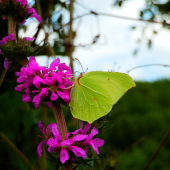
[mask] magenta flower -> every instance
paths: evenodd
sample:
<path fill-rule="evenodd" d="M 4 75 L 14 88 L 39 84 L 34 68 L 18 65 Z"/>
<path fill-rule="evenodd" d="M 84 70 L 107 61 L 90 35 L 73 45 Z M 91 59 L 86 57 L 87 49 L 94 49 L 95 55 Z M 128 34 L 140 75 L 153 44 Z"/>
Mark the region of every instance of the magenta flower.
<path fill-rule="evenodd" d="M 37 149 L 39 156 L 42 156 L 42 148 L 43 144 L 49 145 L 48 146 L 48 152 L 55 152 L 60 154 L 60 161 L 63 163 L 69 159 L 69 155 L 68 150 L 72 151 L 77 157 L 87 158 L 86 157 L 86 151 L 81 148 L 77 146 L 74 146 L 74 142 L 78 142 L 83 140 L 88 136 L 86 135 L 77 135 L 70 139 L 68 139 L 68 134 L 63 142 L 61 139 L 61 138 L 60 134 L 58 130 L 57 124 L 53 123 L 48 126 L 46 132 L 46 134 L 44 128 L 40 121 L 38 125 L 43 134 L 47 135 L 46 136 L 46 139 L 42 141 L 39 145 Z M 52 135 L 52 136 L 50 139 L 48 135 L 50 131 Z M 75 134 L 75 132 L 72 133 Z"/>
<path fill-rule="evenodd" d="M 104 140 L 100 139 L 101 138 L 96 138 L 92 139 L 93 137 L 99 133 L 97 129 L 94 127 L 91 131 L 91 132 L 88 136 L 83 142 L 82 144 L 85 148 L 86 147 L 87 150 L 88 146 L 91 146 L 96 153 L 99 154 L 98 146 L 99 147 L 100 147 L 104 145 Z M 86 133 L 90 130 L 91 126 L 89 123 L 86 124 L 84 130 L 82 130 L 83 126 L 83 122 L 81 122 L 81 127 L 79 133 L 79 134 L 86 135 Z"/>
<path fill-rule="evenodd" d="M 30 94 L 31 94 L 35 95 L 32 101 L 36 107 L 34 108 L 38 108 L 41 101 L 46 101 L 49 107 L 51 107 L 50 102 L 56 100 L 60 98 L 64 100 L 67 103 L 71 102 L 70 101 L 70 93 L 73 82 L 71 82 L 69 78 L 72 77 L 72 72 L 70 68 L 63 63 L 60 63 L 60 59 L 58 58 L 52 62 L 49 68 L 43 67 L 38 65 L 38 64 L 33 56 L 31 56 L 29 60 L 29 62 L 27 66 L 21 68 L 20 72 L 15 73 L 19 77 L 17 80 L 18 83 L 24 83 L 19 85 L 15 88 L 15 90 L 20 92 L 25 89 L 23 96 L 22 94 L 23 100 L 23 102 L 27 102 L 26 103 L 30 102 L 31 98 L 30 99 Z"/>
<path fill-rule="evenodd" d="M 64 163 L 71 157 L 69 155 L 70 151 L 76 155 L 74 156 L 85 158 L 87 157 L 87 148 L 88 150 L 89 146 L 92 147 L 99 155 L 98 147 L 99 147 L 103 146 L 104 142 L 104 140 L 98 138 L 92 139 L 97 133 L 98 135 L 98 130 L 94 128 L 92 129 L 90 134 L 85 134 L 90 130 L 91 126 L 90 124 L 86 124 L 86 125 L 83 131 L 82 129 L 83 127 L 83 123 L 81 124 L 81 128 L 77 130 L 74 132 L 67 133 L 67 134 L 64 141 L 61 140 L 61 137 L 56 124 L 54 123 L 49 125 L 48 128 L 48 133 L 45 133 L 44 127 L 43 126 L 40 120 L 39 125 L 38 125 L 42 132 L 42 133 L 46 135 L 46 136 L 45 140 L 40 143 L 37 149 L 39 156 L 42 156 L 42 148 L 43 144 L 47 145 L 48 147 L 48 152 L 50 152 L 55 153 L 60 155 L 60 160 L 63 164 Z M 49 133 L 50 132 L 51 136 L 49 136 Z M 71 138 L 68 136 L 72 135 Z M 49 130 L 49 126 L 50 127 L 50 131 Z"/>
<path fill-rule="evenodd" d="M 42 121 L 39 121 L 38 126 L 39 127 L 41 131 L 44 135 L 45 140 L 42 141 L 39 145 L 37 149 L 37 151 L 40 157 L 41 155 L 42 157 L 42 147 L 45 142 L 47 142 L 48 138 L 52 137 L 51 131 L 52 133 L 52 126 L 56 123 L 51 123 L 51 124 L 47 126 L 46 131 L 45 129 L 41 122 Z"/>
<path fill-rule="evenodd" d="M 4 55 L 5 53 L 7 58 L 8 56 L 8 60 L 6 57 L 4 61 L 4 66 L 7 71 L 9 67 L 9 61 L 15 60 L 16 54 L 18 54 L 20 59 L 21 59 L 20 55 L 21 57 L 22 55 L 24 59 L 24 53 L 26 53 L 26 54 L 33 51 L 33 49 L 30 44 L 32 43 L 30 42 L 36 38 L 24 37 L 23 39 L 19 39 L 17 43 L 15 40 L 15 38 L 14 34 L 11 33 L 7 36 L 6 36 L 0 40 L 0 54 L 3 54 L 3 48 L 5 48 L 6 49 Z M 10 52 L 9 53 L 9 54 L 6 53 Z M 18 62 L 19 60 L 19 59 L 17 60 Z M 2 47 L 2 51 L 1 49 Z"/>
<path fill-rule="evenodd" d="M 3 15 L 3 19 L 7 18 L 8 16 L 12 16 L 16 22 L 18 22 L 22 25 L 27 21 L 24 21 L 30 17 L 34 18 L 38 21 L 41 22 L 41 20 L 40 15 L 39 17 L 35 9 L 30 7 L 29 6 L 27 0 L 12 0 L 13 4 L 13 8 L 12 6 L 13 11 L 9 11 L 9 10 L 11 7 L 9 5 L 9 0 L 0 0 L 0 6 L 1 14 Z"/>

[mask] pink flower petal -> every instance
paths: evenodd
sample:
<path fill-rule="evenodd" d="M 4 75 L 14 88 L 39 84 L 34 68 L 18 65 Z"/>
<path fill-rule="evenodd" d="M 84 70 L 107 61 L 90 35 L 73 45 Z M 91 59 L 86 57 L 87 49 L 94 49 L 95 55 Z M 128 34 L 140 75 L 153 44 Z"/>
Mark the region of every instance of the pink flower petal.
<path fill-rule="evenodd" d="M 43 144 L 47 141 L 45 140 L 41 142 L 38 146 L 37 151 L 39 156 L 41 157 L 42 155 L 43 150 L 42 149 Z"/>
<path fill-rule="evenodd" d="M 40 87 L 40 83 L 43 83 L 45 81 L 43 79 L 38 76 L 37 76 L 33 78 L 33 83 L 35 87 L 39 88 Z"/>
<path fill-rule="evenodd" d="M 33 102 L 36 109 L 40 108 L 39 107 L 40 99 L 40 95 L 42 94 L 38 94 L 33 98 L 32 102 Z"/>
<path fill-rule="evenodd" d="M 69 149 L 78 157 L 86 158 L 86 153 L 82 148 L 75 146 L 68 146 Z"/>
<path fill-rule="evenodd" d="M 84 130 L 80 130 L 81 135 L 82 134 L 85 134 L 90 130 L 91 126 L 88 122 L 85 126 Z M 82 125 L 82 124 L 81 123 L 81 125 Z"/>
<path fill-rule="evenodd" d="M 60 161 L 64 164 L 69 158 L 69 156 L 67 150 L 64 148 L 62 148 L 60 152 Z"/>
<path fill-rule="evenodd" d="M 9 62 L 7 58 L 5 58 L 4 63 L 4 67 L 7 71 L 9 67 Z"/>
<path fill-rule="evenodd" d="M 70 93 L 69 95 L 66 91 L 65 93 L 57 90 L 58 95 L 67 103 L 71 102 L 70 101 Z"/>
<path fill-rule="evenodd" d="M 29 103 L 31 100 L 31 98 L 29 94 L 22 94 L 22 99 L 23 97 L 22 101 L 25 103 Z"/>
<path fill-rule="evenodd" d="M 69 140 L 65 140 L 60 143 L 60 146 L 68 146 L 72 144 L 73 144 L 74 140 L 73 142 L 72 139 L 67 139 Z"/>
<path fill-rule="evenodd" d="M 65 138 L 65 139 L 69 139 L 68 138 L 70 134 L 75 135 L 81 130 L 81 128 L 77 130 L 76 131 L 67 133 L 66 137 Z"/>
<path fill-rule="evenodd" d="M 103 140 L 99 138 L 96 138 L 92 140 L 92 142 L 95 146 L 100 147 L 104 145 L 104 140 Z"/>
<path fill-rule="evenodd" d="M 98 155 L 99 153 L 99 151 L 97 147 L 91 142 L 89 144 Z"/>
<path fill-rule="evenodd" d="M 55 101 L 58 97 L 58 95 L 53 92 L 52 93 L 50 97 L 51 101 Z"/>
<path fill-rule="evenodd" d="M 45 134 L 45 129 L 41 122 L 41 119 L 38 124 L 38 126 L 43 134 Z"/>
<path fill-rule="evenodd" d="M 93 137 L 94 136 L 97 134 L 98 134 L 98 130 L 94 128 L 91 130 L 90 136 L 89 134 L 88 140 L 91 140 Z"/>
<path fill-rule="evenodd" d="M 48 145 L 50 146 L 48 147 L 55 147 L 59 144 L 57 140 L 52 138 L 51 138 L 45 143 Z"/>
<path fill-rule="evenodd" d="M 77 141 L 81 141 L 85 139 L 85 137 L 86 139 L 88 135 L 78 135 L 74 136 L 71 140 L 74 142 Z"/>
<path fill-rule="evenodd" d="M 57 126 L 57 124 L 53 124 L 52 127 L 52 132 L 54 136 L 54 138 L 58 140 L 59 141 L 61 141 L 61 136 Z"/>
<path fill-rule="evenodd" d="M 29 17 L 34 17 L 35 19 L 41 23 L 41 17 L 39 16 L 38 15 L 35 9 L 33 8 L 28 8 L 28 14 L 32 14 L 31 13 L 33 14 Z"/>
<path fill-rule="evenodd" d="M 60 62 L 60 58 L 58 58 L 54 60 L 50 65 L 50 66 L 49 70 L 53 71 L 51 70 L 56 70 L 56 68 L 59 64 Z"/>
<path fill-rule="evenodd" d="M 41 91 L 40 95 L 44 97 L 48 96 L 48 89 L 46 88 L 42 88 Z"/>
<path fill-rule="evenodd" d="M 50 103 L 52 102 L 47 102 L 47 106 L 50 108 L 53 108 L 52 104 Z"/>
<path fill-rule="evenodd" d="M 16 87 L 15 86 L 15 90 L 21 92 L 23 88 L 24 90 L 25 86 L 24 84 L 21 84 L 19 85 Z"/>
<path fill-rule="evenodd" d="M 64 70 L 68 71 L 72 71 L 71 70 L 65 63 L 61 63 L 60 65 L 59 63 L 58 70 L 60 71 L 64 71 Z"/>

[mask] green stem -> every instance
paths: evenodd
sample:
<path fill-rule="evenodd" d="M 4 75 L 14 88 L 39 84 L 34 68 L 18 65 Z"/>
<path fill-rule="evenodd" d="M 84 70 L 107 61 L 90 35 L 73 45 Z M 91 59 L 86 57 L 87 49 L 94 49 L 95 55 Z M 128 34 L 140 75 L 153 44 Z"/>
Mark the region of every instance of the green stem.
<path fill-rule="evenodd" d="M 170 134 L 170 128 L 163 137 L 158 146 L 154 152 L 149 160 L 143 170 L 147 170 L 150 164 L 156 156 L 161 147 L 164 143 Z"/>

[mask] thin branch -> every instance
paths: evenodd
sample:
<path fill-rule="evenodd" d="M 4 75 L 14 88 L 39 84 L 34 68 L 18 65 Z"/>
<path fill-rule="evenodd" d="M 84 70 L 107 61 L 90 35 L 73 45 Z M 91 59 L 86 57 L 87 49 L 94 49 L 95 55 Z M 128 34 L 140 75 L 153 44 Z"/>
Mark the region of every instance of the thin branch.
<path fill-rule="evenodd" d="M 71 68 L 72 72 L 74 72 L 73 65 L 73 59 L 72 54 L 73 50 L 72 39 L 73 37 L 72 36 L 73 32 L 72 27 L 73 15 L 74 5 L 73 7 L 74 1 L 75 0 L 70 0 L 70 4 L 69 8 L 70 12 L 70 23 L 69 27 L 68 42 L 68 48 L 69 46 L 68 51 L 68 55 L 70 60 L 70 64 L 69 65 Z"/>
<path fill-rule="evenodd" d="M 41 1 L 37 0 L 36 1 L 38 12 L 39 16 L 40 15 L 42 22 L 43 23 L 44 23 L 42 15 L 42 10 L 41 9 L 40 2 Z M 48 48 L 54 58 L 56 57 L 54 56 L 56 56 L 53 48 L 50 44 L 49 42 L 48 44 Z M 45 29 L 43 24 L 42 26 L 43 30 L 45 34 L 45 39 L 48 40 L 48 38 L 49 34 L 45 32 Z"/>
<path fill-rule="evenodd" d="M 90 12 L 83 14 L 72 19 L 72 21 L 76 20 L 81 18 L 92 14 L 98 16 L 106 16 L 115 18 L 128 20 L 135 21 L 146 22 L 156 24 L 162 24 L 166 26 L 170 26 L 170 25 L 169 23 L 165 23 L 163 20 L 162 22 L 149 20 L 139 19 L 133 18 L 122 16 L 111 14 L 103 13 L 99 13 L 94 11 L 90 11 Z M 55 30 L 57 30 L 61 29 L 63 27 L 68 25 L 69 24 L 70 24 L 71 21 L 70 21 L 67 23 L 59 26 L 60 27 Z"/>
<path fill-rule="evenodd" d="M 30 162 L 26 156 L 11 142 L 0 130 L 0 138 L 13 150 L 17 153 L 19 157 L 23 160 L 25 164 L 29 165 L 31 170 L 36 170 L 36 168 L 32 166 Z"/>
<path fill-rule="evenodd" d="M 161 141 L 155 151 L 152 155 L 148 162 L 147 163 L 143 170 L 147 170 L 150 164 L 156 156 L 162 145 L 163 145 L 167 138 L 170 134 L 170 128 L 163 137 Z"/>
<path fill-rule="evenodd" d="M 127 74 L 130 74 L 128 73 L 135 69 L 143 67 L 156 66 L 170 67 L 170 65 L 158 64 L 150 64 L 146 65 L 143 65 L 135 67 L 127 71 Z"/>

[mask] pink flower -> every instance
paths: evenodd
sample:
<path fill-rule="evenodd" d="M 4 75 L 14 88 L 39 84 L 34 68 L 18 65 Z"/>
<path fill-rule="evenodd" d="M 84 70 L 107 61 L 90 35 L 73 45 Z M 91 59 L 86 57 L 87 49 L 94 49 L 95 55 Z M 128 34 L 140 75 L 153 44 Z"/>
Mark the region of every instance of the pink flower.
<path fill-rule="evenodd" d="M 16 22 L 18 22 L 22 25 L 26 22 L 25 19 L 28 19 L 30 17 L 34 18 L 38 21 L 41 22 L 41 20 L 40 15 L 39 17 L 35 9 L 30 7 L 29 6 L 27 0 L 12 0 L 13 2 L 13 8 L 14 8 L 12 12 L 13 15 L 12 16 Z M 1 5 L 3 9 L 5 10 L 1 11 L 3 16 L 3 19 L 5 19 L 12 14 L 10 12 L 9 9 L 11 9 L 7 6 L 9 6 L 9 2 L 8 0 L 4 1 L 6 0 L 1 0 L 0 3 L 0 7 Z M 5 7 L 7 8 L 4 8 Z"/>
<path fill-rule="evenodd" d="M 9 62 L 7 58 L 5 58 L 4 63 L 4 67 L 7 71 L 9 67 Z"/>
<path fill-rule="evenodd" d="M 14 59 L 14 57 L 13 57 L 14 55 L 11 55 L 11 54 L 11 53 L 15 53 L 16 50 L 19 54 L 18 50 L 19 51 L 18 49 L 20 49 L 23 53 L 22 49 L 25 49 L 25 45 L 27 45 L 27 48 L 29 45 L 27 44 L 31 43 L 29 42 L 35 39 L 35 38 L 26 37 L 22 39 L 20 39 L 20 44 L 21 42 L 22 46 L 17 44 L 15 41 L 15 35 L 11 33 L 9 35 L 2 38 L 2 40 L 0 40 L 0 54 L 3 54 L 3 48 L 2 49 L 1 51 L 1 46 L 8 50 L 5 51 L 9 51 L 9 53 L 10 55 L 7 54 L 6 53 L 6 57 L 9 57 L 9 59 L 7 58 L 5 58 L 4 62 L 4 66 L 6 70 L 8 70 L 10 63 L 10 61 Z M 28 48 L 27 49 L 27 54 L 28 52 Z M 20 58 L 20 55 L 19 56 Z"/>
<path fill-rule="evenodd" d="M 30 91 L 30 93 L 34 95 L 34 97 L 32 101 L 36 107 L 34 108 L 38 108 L 41 101 L 45 101 L 48 102 L 48 106 L 50 106 L 49 102 L 54 101 L 60 98 L 64 100 L 67 103 L 71 102 L 70 101 L 70 96 L 71 86 L 74 84 L 69 79 L 72 75 L 71 69 L 63 63 L 60 63 L 60 59 L 58 58 L 52 62 L 49 68 L 39 66 L 35 59 L 35 57 L 31 56 L 27 65 L 25 69 L 25 67 L 22 67 L 20 71 L 15 74 L 19 77 L 17 80 L 18 84 L 23 82 L 24 86 L 21 86 L 21 84 L 14 89 L 21 92 L 21 91 L 28 88 Z M 30 101 L 28 100 L 28 95 L 25 96 L 23 95 L 23 101 Z M 27 99 L 24 99 L 26 97 Z"/>
<path fill-rule="evenodd" d="M 51 129 L 51 133 L 53 137 L 52 137 L 47 140 L 42 141 L 39 145 L 37 151 L 40 157 L 41 155 L 42 157 L 42 146 L 44 142 L 47 146 L 48 144 L 48 152 L 55 152 L 60 154 L 60 161 L 63 163 L 69 159 L 69 156 L 68 149 L 70 150 L 78 157 L 86 158 L 86 151 L 81 148 L 77 146 L 74 146 L 74 142 L 78 142 L 83 140 L 88 136 L 86 135 L 77 135 L 70 139 L 66 136 L 65 140 L 63 141 L 62 142 L 60 134 L 58 130 L 57 124 L 53 123 L 49 125 Z M 43 126 L 40 120 L 39 125 L 39 127 L 41 130 L 44 135 L 45 133 L 45 131 Z"/>
<path fill-rule="evenodd" d="M 39 156 L 42 156 L 42 148 L 43 144 L 44 144 L 48 146 L 48 152 L 52 152 L 58 154 L 60 154 L 60 160 L 63 164 L 64 163 L 70 158 L 69 154 L 69 150 L 75 154 L 75 156 L 79 157 L 86 158 L 87 150 L 90 146 L 91 147 L 99 154 L 98 147 L 100 147 L 104 145 L 104 140 L 97 138 L 92 139 L 97 133 L 98 135 L 98 130 L 95 128 L 92 129 L 90 134 L 85 134 L 88 133 L 91 127 L 91 125 L 87 123 L 83 131 L 82 127 L 83 129 L 83 123 L 81 124 L 81 128 L 73 132 L 67 133 L 67 134 L 64 141 L 61 140 L 61 138 L 60 133 L 58 129 L 57 124 L 54 123 L 49 125 L 50 127 L 50 131 L 51 135 L 50 138 L 47 134 L 45 140 L 40 143 L 37 150 Z M 45 133 L 45 131 L 43 126 L 40 120 L 39 125 L 39 127 L 41 130 L 44 135 Z M 71 138 L 69 137 L 71 134 Z"/>
<path fill-rule="evenodd" d="M 37 151 L 40 157 L 41 155 L 42 157 L 42 148 L 43 144 L 47 142 L 48 138 L 52 137 L 51 133 L 52 131 L 52 125 L 56 123 L 51 123 L 51 124 L 47 126 L 46 131 L 45 129 L 41 122 L 42 121 L 39 121 L 38 126 L 43 134 L 44 134 L 44 139 L 38 146 Z"/>

